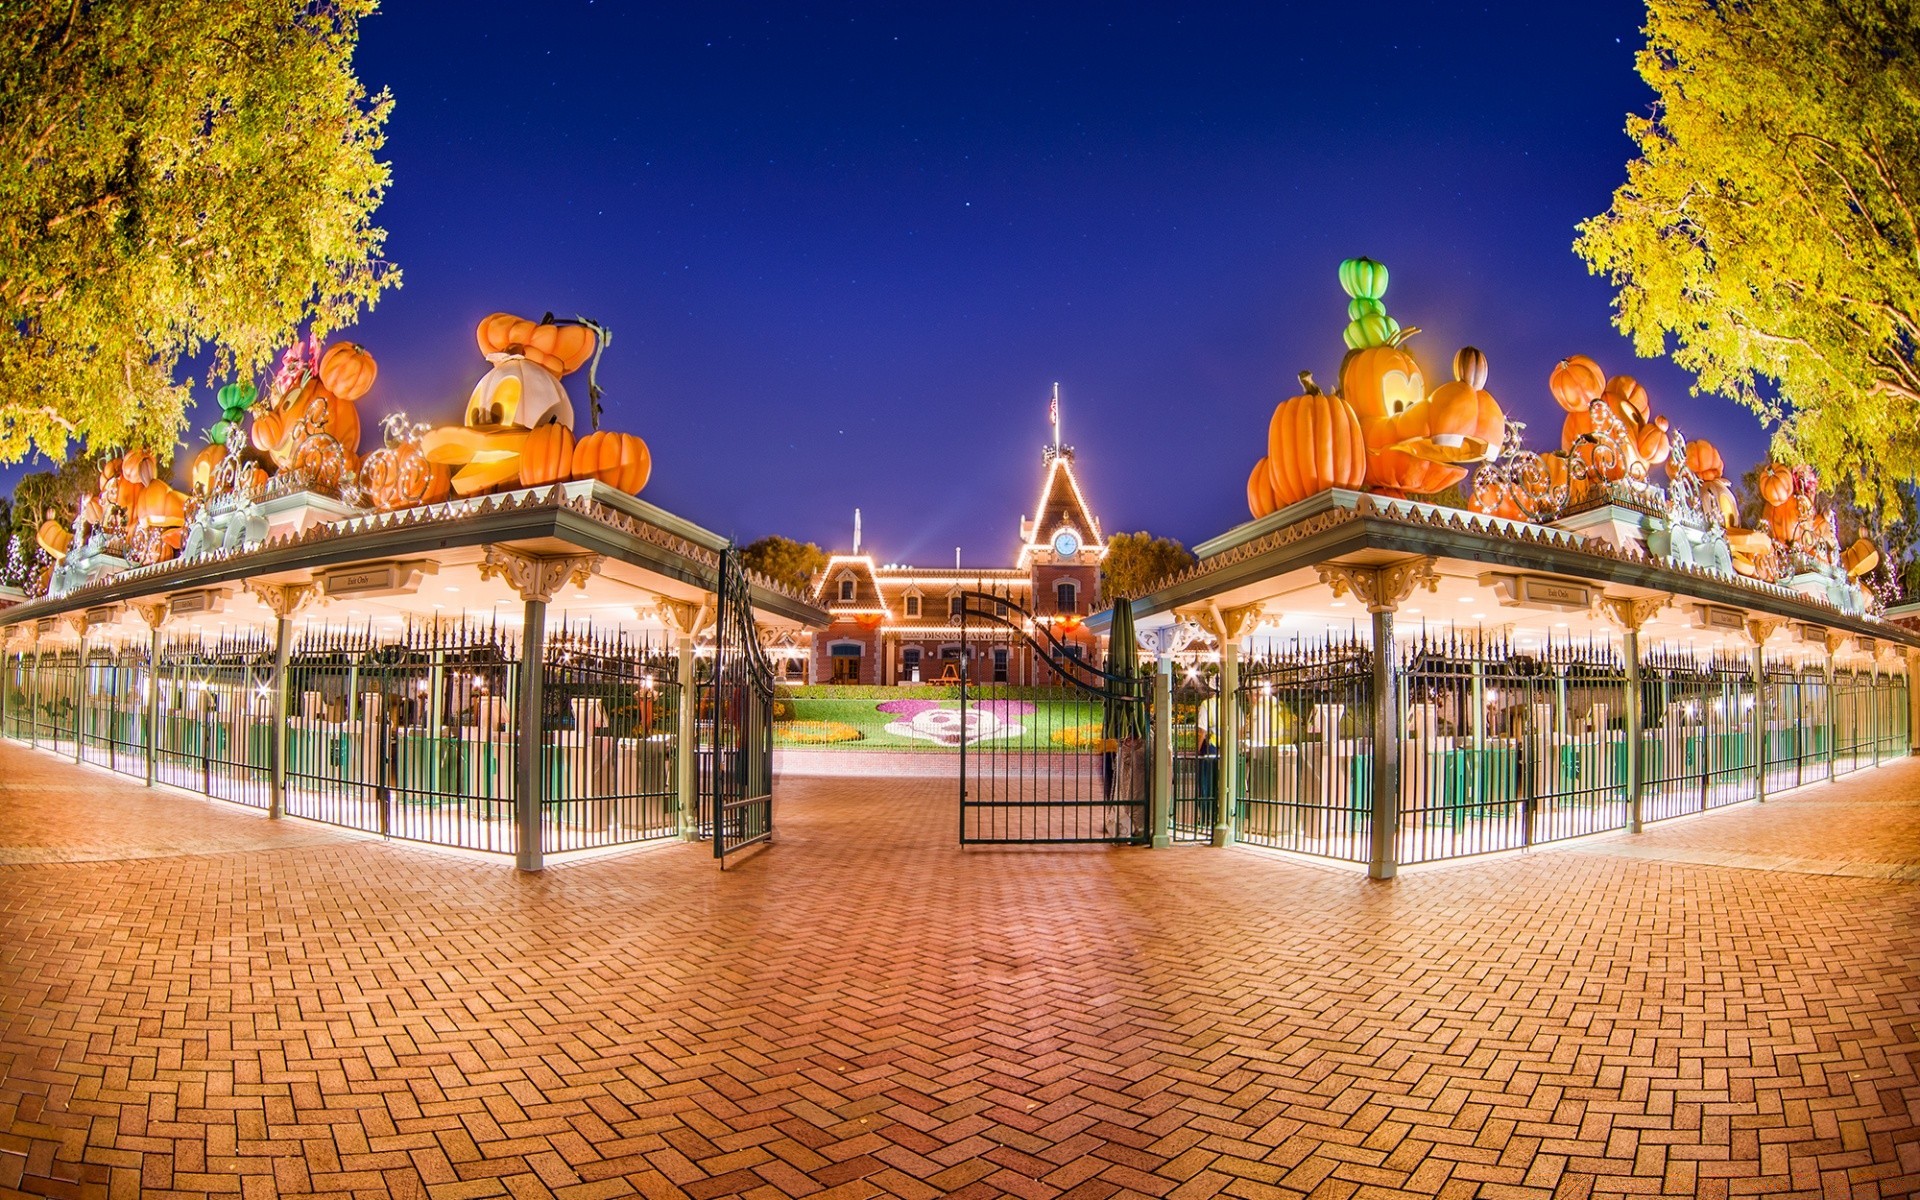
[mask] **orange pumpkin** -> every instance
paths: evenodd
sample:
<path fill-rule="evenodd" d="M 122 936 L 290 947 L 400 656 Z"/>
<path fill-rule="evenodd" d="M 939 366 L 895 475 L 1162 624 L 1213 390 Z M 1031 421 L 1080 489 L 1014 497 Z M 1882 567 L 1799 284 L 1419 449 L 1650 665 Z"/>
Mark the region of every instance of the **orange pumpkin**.
<path fill-rule="evenodd" d="M 572 469 L 575 446 L 572 429 L 558 423 L 547 423 L 536 428 L 529 434 L 522 448 L 519 460 L 519 482 L 522 487 L 532 487 L 552 483 L 567 478 Z"/>
<path fill-rule="evenodd" d="M 1275 501 L 1280 508 L 1332 488 L 1357 489 L 1364 485 L 1368 458 L 1364 433 L 1353 408 L 1341 398 L 1327 395 L 1314 385 L 1310 375 L 1302 372 L 1303 393 L 1277 405 L 1269 422 L 1268 457 Z M 1357 352 L 1353 357 L 1368 355 L 1381 348 Z"/>
<path fill-rule="evenodd" d="M 1778 503 L 1767 503 L 1763 509 L 1763 519 L 1775 540 L 1784 543 L 1793 543 L 1800 521 L 1799 504 L 1790 496 L 1786 501 Z"/>
<path fill-rule="evenodd" d="M 1660 416 L 1634 427 L 1630 426 L 1636 451 L 1642 460 L 1651 466 L 1665 463 L 1671 453 L 1670 426 L 1666 416 Z"/>
<path fill-rule="evenodd" d="M 505 313 L 495 313 L 481 321 L 475 333 L 482 355 L 519 354 L 560 375 L 568 374 L 582 366 L 593 353 L 596 343 L 595 333 L 584 325 L 571 324 L 561 325 L 532 321 Z"/>
<path fill-rule="evenodd" d="M 274 408 L 255 412 L 250 433 L 251 444 L 258 452 L 270 454 L 285 440 L 290 422 L 289 410 L 285 408 Z"/>
<path fill-rule="evenodd" d="M 1349 351 L 1341 363 L 1341 390 L 1343 398 L 1363 424 L 1396 419 L 1427 399 L 1424 378 L 1412 354 L 1397 343 Z M 1383 445 L 1402 439 L 1393 435 Z"/>
<path fill-rule="evenodd" d="M 636 494 L 643 490 L 650 478 L 651 468 L 650 450 L 644 441 L 636 435 L 601 431 L 590 434 L 578 442 L 573 451 L 572 477 L 576 479 L 597 479 L 623 491 Z"/>
<path fill-rule="evenodd" d="M 1703 494 L 1709 515 L 1717 514 L 1721 525 L 1734 525 L 1738 519 L 1738 502 L 1730 482 L 1723 477 L 1703 480 Z"/>
<path fill-rule="evenodd" d="M 135 525 L 168 528 L 184 524 L 184 508 L 186 496 L 172 488 L 163 480 L 155 480 L 143 489 L 130 514 Z"/>
<path fill-rule="evenodd" d="M 1631 376 L 1619 375 L 1608 380 L 1602 396 L 1629 427 L 1647 421 L 1650 414 L 1650 399 L 1644 387 Z"/>
<path fill-rule="evenodd" d="M 120 461 L 123 478 L 145 487 L 155 480 L 157 473 L 157 464 L 153 454 L 146 450 L 136 450 L 128 452 Z"/>
<path fill-rule="evenodd" d="M 1768 505 L 1781 505 L 1787 502 L 1793 491 L 1793 476 L 1791 468 L 1777 462 L 1770 462 L 1761 469 L 1758 476 L 1758 489 Z"/>
<path fill-rule="evenodd" d="M 1592 401 L 1600 397 L 1605 387 L 1605 375 L 1597 363 L 1589 357 L 1576 354 L 1562 360 L 1554 366 L 1549 378 L 1549 387 L 1556 400 L 1564 410 L 1574 413 L 1583 412 Z"/>
<path fill-rule="evenodd" d="M 1480 447 L 1479 453 L 1471 456 L 1491 461 L 1499 457 L 1505 433 L 1505 414 L 1497 401 L 1484 390 L 1488 372 L 1486 356 L 1475 347 L 1464 347 L 1454 356 L 1454 381 L 1437 387 L 1428 402 L 1430 436 L 1438 447 L 1455 451 Z M 1432 457 L 1445 457 L 1453 461 L 1469 461 L 1456 453 Z"/>
<path fill-rule="evenodd" d="M 1707 440 L 1695 440 L 1688 444 L 1686 459 L 1687 466 L 1702 482 L 1710 482 L 1724 478 L 1724 461 L 1720 452 Z"/>
<path fill-rule="evenodd" d="M 1246 484 L 1248 505 L 1252 516 L 1256 519 L 1264 517 L 1276 510 L 1267 459 L 1263 456 L 1254 466 Z"/>
<path fill-rule="evenodd" d="M 213 444 L 204 448 L 195 455 L 190 465 L 190 479 L 192 488 L 198 493 L 206 493 L 210 488 L 214 473 L 227 456 L 225 445 Z"/>
<path fill-rule="evenodd" d="M 345 401 L 357 401 L 369 391 L 377 376 L 377 365 L 372 355 L 359 345 L 343 341 L 328 349 L 320 361 L 318 373 L 321 384 L 334 395 Z"/>
<path fill-rule="evenodd" d="M 143 489 L 143 485 L 122 476 L 111 481 L 103 493 L 106 499 L 115 506 L 124 509 L 130 509 L 138 500 Z"/>
<path fill-rule="evenodd" d="M 336 396 L 318 380 L 310 380 L 302 392 L 301 420 L 308 433 L 323 432 L 333 436 L 351 457 L 356 454 L 360 436 L 360 421 L 357 406 L 353 401 Z"/>
<path fill-rule="evenodd" d="M 1590 410 L 1584 409 L 1569 413 L 1563 422 L 1562 441 L 1562 453 L 1572 452 L 1577 438 L 1594 433 L 1595 427 Z"/>

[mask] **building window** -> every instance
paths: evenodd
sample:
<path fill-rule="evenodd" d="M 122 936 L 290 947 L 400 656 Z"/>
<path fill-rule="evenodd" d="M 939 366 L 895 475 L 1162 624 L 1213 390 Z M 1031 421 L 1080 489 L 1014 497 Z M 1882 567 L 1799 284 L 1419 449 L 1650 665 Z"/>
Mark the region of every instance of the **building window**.
<path fill-rule="evenodd" d="M 997 599 L 995 605 L 995 615 L 1001 618 L 1005 618 L 1008 613 L 1008 605 L 1006 600 L 1002 599 Z"/>
<path fill-rule="evenodd" d="M 905 600 L 905 615 L 909 618 L 919 618 L 921 614 L 921 598 L 917 595 L 908 595 Z"/>
<path fill-rule="evenodd" d="M 839 597 L 841 602 L 849 602 L 854 599 L 855 583 L 851 577 L 844 577 L 840 580 L 839 589 Z"/>
<path fill-rule="evenodd" d="M 918 675 L 921 663 L 922 652 L 919 647 L 907 647 L 902 652 L 902 672 L 910 681 L 919 682 Z"/>
<path fill-rule="evenodd" d="M 1057 608 L 1060 613 L 1072 613 L 1076 611 L 1077 587 L 1075 583 L 1069 580 L 1062 581 L 1057 585 L 1056 592 Z"/>
<path fill-rule="evenodd" d="M 1009 656 L 1008 649 L 1004 647 L 995 647 L 992 652 L 993 683 L 1008 683 L 1008 662 Z"/>
<path fill-rule="evenodd" d="M 804 665 L 802 658 L 794 657 L 787 660 L 785 673 L 790 680 L 798 680 L 803 677 Z"/>
<path fill-rule="evenodd" d="M 957 620 L 961 617 L 963 606 L 963 598 L 958 592 L 950 598 L 949 613 L 950 617 Z"/>
<path fill-rule="evenodd" d="M 830 648 L 831 674 L 830 682 L 836 684 L 858 684 L 860 680 L 862 649 L 858 644 L 841 643 Z"/>

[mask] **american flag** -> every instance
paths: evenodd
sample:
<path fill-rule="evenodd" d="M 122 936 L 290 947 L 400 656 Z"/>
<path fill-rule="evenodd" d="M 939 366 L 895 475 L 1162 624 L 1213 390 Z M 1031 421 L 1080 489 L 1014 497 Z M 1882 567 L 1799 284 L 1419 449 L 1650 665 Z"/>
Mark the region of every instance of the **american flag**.
<path fill-rule="evenodd" d="M 1057 396 L 1050 401 L 1049 412 L 1049 419 L 1051 423 L 1057 424 L 1059 416 Z"/>

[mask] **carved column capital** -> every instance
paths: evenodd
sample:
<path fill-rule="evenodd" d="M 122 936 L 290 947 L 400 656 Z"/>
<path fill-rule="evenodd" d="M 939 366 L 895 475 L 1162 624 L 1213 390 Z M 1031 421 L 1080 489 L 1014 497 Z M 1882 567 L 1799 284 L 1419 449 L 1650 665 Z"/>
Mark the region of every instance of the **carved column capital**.
<path fill-rule="evenodd" d="M 1436 592 L 1439 577 L 1434 570 L 1435 560 L 1432 556 L 1420 556 L 1378 567 L 1337 564 L 1323 564 L 1316 567 L 1321 581 L 1330 586 L 1335 597 L 1351 592 L 1367 606 L 1369 612 L 1392 612 L 1420 586 Z"/>
<path fill-rule="evenodd" d="M 1196 641 L 1204 639 L 1208 636 L 1197 623 L 1185 620 L 1178 620 L 1171 624 L 1139 632 L 1138 640 L 1142 648 L 1147 650 L 1157 657 L 1166 657 L 1177 653 Z"/>
<path fill-rule="evenodd" d="M 137 615 L 150 631 L 158 631 L 164 624 L 168 617 L 169 607 L 165 601 L 129 603 L 128 608 Z"/>
<path fill-rule="evenodd" d="M 88 621 L 84 611 L 74 611 L 61 614 L 56 618 L 60 623 L 66 625 L 71 632 L 79 637 L 84 637 L 88 629 Z"/>
<path fill-rule="evenodd" d="M 1787 624 L 1787 618 L 1748 616 L 1745 621 L 1745 630 L 1750 641 L 1757 647 L 1763 646 L 1776 632 Z"/>
<path fill-rule="evenodd" d="M 1252 634 L 1264 620 L 1266 614 L 1263 604 L 1256 603 L 1232 608 L 1219 608 L 1215 606 L 1194 607 L 1176 610 L 1176 618 L 1192 621 L 1224 641 L 1237 642 Z"/>
<path fill-rule="evenodd" d="M 549 602 L 568 582 L 584 589 L 588 577 L 600 573 L 604 557 L 590 554 L 551 556 L 537 556 L 496 544 L 485 546 L 485 556 L 478 569 L 482 579 L 501 578 L 525 601 Z"/>
<path fill-rule="evenodd" d="M 711 623 L 712 609 L 705 603 L 678 600 L 658 595 L 650 605 L 638 606 L 639 615 L 656 618 L 670 632 L 680 637 L 694 638 L 703 633 Z"/>
<path fill-rule="evenodd" d="M 1825 633 L 1824 643 L 1827 654 L 1831 657 L 1844 651 L 1852 640 L 1852 635 L 1830 630 Z"/>
<path fill-rule="evenodd" d="M 1644 625 L 1666 607 L 1672 600 L 1671 594 L 1660 594 L 1655 596 L 1631 597 L 1601 595 L 1598 600 L 1600 611 L 1609 621 L 1624 630 L 1637 633 Z"/>
<path fill-rule="evenodd" d="M 308 603 L 317 594 L 313 583 L 277 583 L 249 581 L 247 585 L 249 591 L 279 619 L 286 619 Z"/>

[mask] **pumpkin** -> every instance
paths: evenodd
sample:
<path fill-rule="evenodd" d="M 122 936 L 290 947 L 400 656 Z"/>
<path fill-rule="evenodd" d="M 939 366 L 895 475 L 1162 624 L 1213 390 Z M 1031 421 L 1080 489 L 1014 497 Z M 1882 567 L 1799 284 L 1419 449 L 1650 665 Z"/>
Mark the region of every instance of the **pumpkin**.
<path fill-rule="evenodd" d="M 1590 403 L 1601 396 L 1604 390 L 1606 379 L 1602 370 L 1594 360 L 1586 356 L 1575 354 L 1559 361 L 1550 373 L 1549 387 L 1556 400 L 1564 410 L 1574 413 L 1584 412 Z"/>
<path fill-rule="evenodd" d="M 628 493 L 637 494 L 643 490 L 650 478 L 651 468 L 650 451 L 643 439 L 631 434 L 600 431 L 580 440 L 573 453 L 572 476 L 576 479 L 594 478 Z"/>
<path fill-rule="evenodd" d="M 1276 505 L 1282 507 L 1332 488 L 1359 488 L 1365 483 L 1367 460 L 1365 437 L 1353 408 L 1341 398 L 1327 395 L 1315 386 L 1309 374 L 1302 372 L 1303 393 L 1277 405 L 1270 420 L 1268 436 L 1269 465 Z"/>
<path fill-rule="evenodd" d="M 517 478 L 519 470 L 517 453 L 505 459 L 474 459 L 452 475 L 450 483 L 453 491 L 460 496 L 470 496 Z"/>
<path fill-rule="evenodd" d="M 1249 510 L 1255 519 L 1263 518 L 1276 510 L 1267 458 L 1263 457 L 1253 467 L 1246 485 Z"/>
<path fill-rule="evenodd" d="M 143 489 L 130 514 L 134 525 L 162 528 L 184 525 L 185 494 L 178 492 L 163 480 L 155 480 Z"/>
<path fill-rule="evenodd" d="M 1346 355 L 1341 365 L 1341 390 L 1343 398 L 1363 424 L 1398 418 L 1426 399 L 1425 383 L 1419 367 L 1411 354 L 1398 343 L 1353 350 Z M 1403 439 L 1388 431 L 1381 434 L 1383 446 Z"/>
<path fill-rule="evenodd" d="M 551 422 L 535 428 L 526 439 L 519 458 L 519 481 L 522 487 L 532 487 L 552 483 L 567 478 L 572 466 L 575 447 L 573 432 L 566 426 Z"/>
<path fill-rule="evenodd" d="M 1763 509 L 1763 519 L 1776 541 L 1787 543 L 1795 541 L 1801 519 L 1800 506 L 1794 498 L 1779 503 L 1767 503 Z"/>
<path fill-rule="evenodd" d="M 576 421 L 569 396 L 555 372 L 525 357 L 510 355 L 495 359 L 495 366 L 474 386 L 463 422 L 471 428 L 514 426 L 529 429 L 544 423 L 556 422 L 572 429 Z"/>
<path fill-rule="evenodd" d="M 524 357 L 558 375 L 565 375 L 581 367 L 593 353 L 596 343 L 594 331 L 583 324 L 557 324 L 531 321 L 504 313 L 495 313 L 480 322 L 476 334 L 481 353 L 490 358 L 496 354 Z"/>
<path fill-rule="evenodd" d="M 1650 413 L 1650 399 L 1644 387 L 1634 377 L 1618 374 L 1607 381 L 1602 396 L 1629 427 L 1648 421 Z"/>
<path fill-rule="evenodd" d="M 195 455 L 190 465 L 190 480 L 193 491 L 203 494 L 210 490 L 214 473 L 227 456 L 225 445 L 213 444 L 204 448 Z"/>
<path fill-rule="evenodd" d="M 1377 261 L 1363 256 L 1343 260 L 1338 269 L 1339 279 L 1343 289 L 1351 297 L 1377 301 L 1383 296 L 1389 281 L 1388 267 Z"/>
<path fill-rule="evenodd" d="M 1792 495 L 1794 488 L 1794 475 L 1790 468 L 1778 462 L 1771 462 L 1762 467 L 1758 476 L 1758 488 L 1764 500 L 1770 505 L 1783 505 Z"/>
<path fill-rule="evenodd" d="M 350 456 L 356 455 L 361 429 L 357 405 L 351 400 L 335 395 L 320 380 L 310 380 L 301 392 L 300 421 L 308 434 L 325 433 L 333 437 Z"/>
<path fill-rule="evenodd" d="M 1428 434 L 1437 452 L 1425 456 L 1437 460 L 1457 462 L 1480 458 L 1493 462 L 1500 455 L 1505 429 L 1505 415 L 1499 403 L 1484 389 L 1488 371 L 1485 355 L 1474 347 L 1464 347 L 1454 356 L 1454 381 L 1439 386 L 1429 399 Z"/>
<path fill-rule="evenodd" d="M 79 517 L 81 522 L 90 527 L 96 527 L 104 523 L 106 511 L 100 497 L 89 495 L 82 500 L 79 511 Z"/>
<path fill-rule="evenodd" d="M 390 414 L 382 421 L 384 445 L 367 456 L 359 470 L 359 483 L 377 508 L 387 511 L 443 501 L 448 496 L 451 486 L 450 472 L 446 466 L 429 462 L 423 453 L 420 441 L 422 429 L 407 422 L 404 414 Z"/>
<path fill-rule="evenodd" d="M 1563 422 L 1562 439 L 1562 453 L 1571 453 L 1578 438 L 1595 433 L 1595 428 L 1591 412 L 1586 409 L 1569 413 Z"/>
<path fill-rule="evenodd" d="M 1866 538 L 1860 538 L 1845 550 L 1841 557 L 1841 564 L 1851 578 L 1857 578 L 1873 570 L 1879 564 L 1879 552 Z"/>
<path fill-rule="evenodd" d="M 145 487 L 155 480 L 157 473 L 157 464 L 153 454 L 146 450 L 135 450 L 127 453 L 120 461 L 121 472 L 124 478 Z"/>
<path fill-rule="evenodd" d="M 1710 482 L 1724 478 L 1724 461 L 1720 452 L 1709 441 L 1697 440 L 1689 443 L 1686 456 L 1686 465 L 1702 482 Z"/>
<path fill-rule="evenodd" d="M 72 532 L 56 520 L 50 519 L 41 523 L 36 530 L 36 541 L 40 548 L 55 559 L 63 559 L 72 547 Z"/>
<path fill-rule="evenodd" d="M 289 410 L 285 408 L 271 408 L 254 414 L 250 437 L 254 449 L 262 453 L 271 454 L 285 439 L 291 422 Z"/>
<path fill-rule="evenodd" d="M 107 500 L 118 508 L 129 509 L 137 502 L 143 489 L 142 485 L 123 476 L 111 481 L 103 494 Z"/>
<path fill-rule="evenodd" d="M 1630 426 L 1636 451 L 1642 460 L 1650 465 L 1658 465 L 1666 462 L 1671 453 L 1670 426 L 1666 416 L 1660 416 L 1634 427 Z"/>
<path fill-rule="evenodd" d="M 372 355 L 359 345 L 343 341 L 328 349 L 320 361 L 318 371 L 320 383 L 333 395 L 350 402 L 357 401 L 369 391 L 377 376 L 377 365 Z"/>

